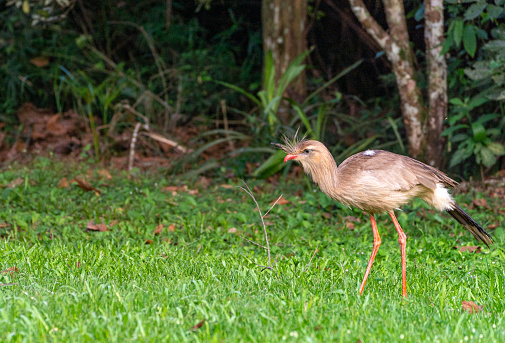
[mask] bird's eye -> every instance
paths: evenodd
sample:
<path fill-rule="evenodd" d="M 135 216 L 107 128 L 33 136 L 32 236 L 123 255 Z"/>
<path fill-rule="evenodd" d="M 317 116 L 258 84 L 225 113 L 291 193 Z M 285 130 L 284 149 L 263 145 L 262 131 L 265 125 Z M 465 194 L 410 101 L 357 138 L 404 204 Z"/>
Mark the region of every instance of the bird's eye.
<path fill-rule="evenodd" d="M 312 151 L 309 149 L 305 149 L 303 152 L 303 153 L 308 154 Z"/>

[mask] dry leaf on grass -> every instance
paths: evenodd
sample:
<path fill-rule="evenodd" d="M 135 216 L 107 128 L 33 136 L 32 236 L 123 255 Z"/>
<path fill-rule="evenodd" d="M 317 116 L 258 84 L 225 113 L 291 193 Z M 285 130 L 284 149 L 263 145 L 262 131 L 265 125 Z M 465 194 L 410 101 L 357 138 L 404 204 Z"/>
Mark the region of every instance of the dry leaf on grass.
<path fill-rule="evenodd" d="M 212 180 L 204 176 L 202 176 L 199 181 L 198 183 L 203 189 L 207 189 L 209 186 Z"/>
<path fill-rule="evenodd" d="M 461 252 L 467 252 L 467 251 L 471 253 L 481 253 L 481 247 L 479 246 L 455 246 L 454 248 L 460 251 Z"/>
<path fill-rule="evenodd" d="M 290 203 L 290 201 L 282 197 L 283 198 L 280 198 L 276 203 L 276 200 L 272 201 L 270 204 L 270 206 L 273 206 L 274 204 L 279 205 L 285 205 Z"/>
<path fill-rule="evenodd" d="M 164 228 L 163 223 L 162 225 L 161 223 L 157 225 L 154 232 L 155 235 L 160 235 L 162 232 Z"/>
<path fill-rule="evenodd" d="M 0 228 L 3 228 L 11 226 L 7 223 L 0 223 Z"/>
<path fill-rule="evenodd" d="M 40 67 L 45 67 L 49 64 L 49 60 L 47 57 L 43 56 L 38 56 L 29 60 L 29 62 L 37 67 L 42 68 Z"/>
<path fill-rule="evenodd" d="M 343 220 L 350 222 L 361 223 L 361 219 L 357 217 L 353 216 L 347 216 L 343 217 Z"/>
<path fill-rule="evenodd" d="M 191 329 L 189 330 L 194 331 L 202 327 L 204 324 L 206 320 L 204 319 L 198 323 L 191 328 Z"/>
<path fill-rule="evenodd" d="M 172 224 L 168 226 L 167 229 L 169 232 L 175 232 L 175 224 Z"/>
<path fill-rule="evenodd" d="M 489 208 L 489 206 L 486 199 L 482 198 L 475 198 L 477 199 L 473 199 L 471 205 L 468 207 L 472 208 L 479 207 Z"/>
<path fill-rule="evenodd" d="M 232 189 L 234 186 L 227 184 L 222 184 L 218 186 L 219 187 L 227 189 Z M 215 188 L 217 189 L 217 187 Z"/>
<path fill-rule="evenodd" d="M 162 191 L 171 192 L 187 191 L 188 189 L 186 185 L 182 186 L 169 186 L 162 188 Z"/>
<path fill-rule="evenodd" d="M 107 169 L 100 169 L 102 170 L 98 170 L 98 174 L 102 177 L 110 180 L 111 178 L 112 180 L 112 177 L 110 173 L 109 173 Z"/>
<path fill-rule="evenodd" d="M 346 222 L 346 228 L 352 231 L 353 230 L 355 229 L 355 224 L 351 222 Z"/>
<path fill-rule="evenodd" d="M 153 242 L 153 240 L 148 239 L 144 239 L 146 245 L 147 244 L 152 244 Z"/>
<path fill-rule="evenodd" d="M 230 228 L 229 228 L 227 232 L 230 233 L 236 233 L 237 231 L 238 230 L 234 227 Z"/>
<path fill-rule="evenodd" d="M 471 314 L 474 313 L 478 313 L 481 309 L 482 311 L 483 306 L 480 306 L 471 301 L 462 301 L 462 307 L 463 311 L 467 311 Z"/>
<path fill-rule="evenodd" d="M 174 196 L 179 192 L 186 192 L 191 195 L 195 195 L 198 194 L 198 189 L 193 190 L 189 189 L 188 188 L 185 184 L 184 186 L 169 186 L 162 188 L 162 191 L 167 192 L 172 192 L 170 193 Z"/>
<path fill-rule="evenodd" d="M 323 212 L 322 215 L 324 217 L 327 219 L 329 219 L 333 216 L 331 214 L 327 212 Z"/>
<path fill-rule="evenodd" d="M 94 221 L 91 221 L 87 223 L 86 228 L 87 230 L 94 231 L 101 231 L 99 232 L 109 231 L 106 225 L 102 222 L 99 224 L 95 224 Z"/>
<path fill-rule="evenodd" d="M 498 228 L 500 225 L 501 224 L 495 222 L 495 223 L 490 224 L 485 228 L 489 230 L 490 230 Z"/>
<path fill-rule="evenodd" d="M 11 181 L 7 186 L 7 188 L 11 188 L 12 189 L 24 183 L 24 179 L 22 178 L 16 178 L 16 179 Z"/>
<path fill-rule="evenodd" d="M 0 271 L 0 274 L 4 274 L 11 273 L 12 276 L 14 273 L 18 273 L 20 271 L 17 269 L 18 268 L 14 266 L 2 271 Z"/>
<path fill-rule="evenodd" d="M 92 191 L 94 191 L 96 195 L 98 195 L 102 192 L 100 190 L 92 186 L 91 185 L 90 183 L 81 178 L 77 177 L 73 179 L 69 182 L 75 182 L 79 188 L 80 188 L 87 192 Z"/>
<path fill-rule="evenodd" d="M 61 178 L 57 185 L 57 188 L 69 188 L 70 186 L 70 184 L 66 177 L 62 177 L 64 178 Z"/>

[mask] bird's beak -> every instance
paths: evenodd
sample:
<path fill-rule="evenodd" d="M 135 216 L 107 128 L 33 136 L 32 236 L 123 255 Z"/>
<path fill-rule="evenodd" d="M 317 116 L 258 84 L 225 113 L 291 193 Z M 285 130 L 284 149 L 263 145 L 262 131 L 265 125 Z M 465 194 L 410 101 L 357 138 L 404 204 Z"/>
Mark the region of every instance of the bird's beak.
<path fill-rule="evenodd" d="M 286 155 L 284 159 L 284 163 L 286 163 L 286 162 L 294 159 L 298 157 L 298 155 L 295 155 L 290 154 Z"/>

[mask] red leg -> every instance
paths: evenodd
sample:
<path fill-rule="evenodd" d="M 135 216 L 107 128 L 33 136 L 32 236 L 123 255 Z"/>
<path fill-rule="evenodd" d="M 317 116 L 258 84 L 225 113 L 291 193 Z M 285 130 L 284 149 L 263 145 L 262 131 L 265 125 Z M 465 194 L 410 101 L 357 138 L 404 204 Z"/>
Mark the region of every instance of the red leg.
<path fill-rule="evenodd" d="M 400 245 L 401 251 L 402 278 L 402 295 L 407 298 L 406 276 L 406 240 L 407 236 L 406 236 L 397 220 L 393 211 L 389 211 L 389 213 L 391 217 L 399 236 L 398 240 Z"/>
<path fill-rule="evenodd" d="M 376 255 L 381 243 L 381 241 L 378 230 L 376 222 L 374 216 L 370 213 L 370 218 L 372 226 L 374 239 L 372 252 L 362 283 L 360 289 L 360 294 L 362 295 L 369 274 Z"/>

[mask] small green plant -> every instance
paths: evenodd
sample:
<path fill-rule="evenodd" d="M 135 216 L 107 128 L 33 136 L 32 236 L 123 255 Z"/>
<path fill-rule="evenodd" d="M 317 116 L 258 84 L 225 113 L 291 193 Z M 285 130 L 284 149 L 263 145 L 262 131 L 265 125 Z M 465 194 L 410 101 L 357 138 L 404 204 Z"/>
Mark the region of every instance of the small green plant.
<path fill-rule="evenodd" d="M 498 156 L 505 155 L 505 147 L 500 143 L 495 140 L 501 135 L 501 131 L 500 127 L 486 128 L 485 125 L 501 117 L 500 115 L 492 113 L 481 116 L 475 121 L 472 122 L 470 112 L 477 107 L 485 103 L 490 100 L 483 97 L 476 97 L 472 99 L 467 98 L 463 100 L 456 98 L 451 99 L 450 102 L 454 107 L 456 114 L 449 119 L 449 126 L 441 135 L 449 137 L 449 150 L 451 150 L 453 144 L 457 144 L 457 147 L 452 155 L 450 162 L 450 167 L 460 164 L 470 157 L 474 155 L 477 164 L 481 166 L 481 174 L 483 174 L 482 167 L 488 168 L 494 165 Z M 468 123 L 461 123 L 464 119 Z"/>
<path fill-rule="evenodd" d="M 226 82 L 218 81 L 214 82 L 223 85 L 244 95 L 253 101 L 260 109 L 261 118 L 268 123 L 269 133 L 273 138 L 279 126 L 279 121 L 277 116 L 277 112 L 281 103 L 284 98 L 284 93 L 291 82 L 307 67 L 302 63 L 305 58 L 310 52 L 310 50 L 304 52 L 291 61 L 286 70 L 277 83 L 275 81 L 275 67 L 271 50 L 266 54 L 264 64 L 264 89 L 260 91 L 255 95 L 238 86 Z"/>
<path fill-rule="evenodd" d="M 64 107 L 63 104 L 65 98 L 70 97 L 74 108 L 87 118 L 88 127 L 93 136 L 94 151 L 96 160 L 100 160 L 99 134 L 96 128 L 94 113 L 99 112 L 105 123 L 109 119 L 108 114 L 124 89 L 127 87 L 126 81 L 119 76 L 119 73 L 113 73 L 98 84 L 94 84 L 94 81 L 82 71 L 78 71 L 75 75 L 61 65 L 57 68 L 63 72 L 63 75 L 58 75 L 58 70 L 55 71 L 54 88 L 54 93 L 58 111 L 63 112 Z"/>

